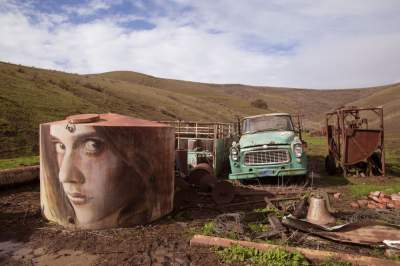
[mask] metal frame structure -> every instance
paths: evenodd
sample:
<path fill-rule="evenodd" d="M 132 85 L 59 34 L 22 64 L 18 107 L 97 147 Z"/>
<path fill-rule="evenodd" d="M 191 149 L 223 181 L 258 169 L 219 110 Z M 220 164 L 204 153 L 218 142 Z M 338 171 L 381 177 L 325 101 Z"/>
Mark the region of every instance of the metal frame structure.
<path fill-rule="evenodd" d="M 297 127 L 299 139 L 304 143 L 304 141 L 302 137 L 303 126 L 303 122 L 304 114 L 300 113 L 294 113 L 296 114 L 291 114 L 291 117 L 296 120 L 294 121 L 292 121 L 296 129 L 296 125 Z M 297 125 L 295 124 L 296 122 L 297 124 Z"/>
<path fill-rule="evenodd" d="M 334 174 L 334 166 L 341 168 L 345 177 L 350 170 L 355 170 L 358 175 L 360 170 L 366 172 L 365 167 L 369 168 L 374 167 L 375 171 L 380 173 L 373 175 L 385 175 L 384 133 L 383 111 L 382 107 L 361 108 L 353 107 L 342 107 L 333 112 L 326 113 L 326 125 L 328 145 L 328 155 L 326 158 L 325 165 L 329 174 Z M 368 122 L 371 117 L 377 119 L 372 123 Z M 375 124 L 372 128 L 371 124 Z"/>
<path fill-rule="evenodd" d="M 228 164 L 229 158 L 229 149 L 236 131 L 236 127 L 234 123 L 208 122 L 186 121 L 177 120 L 179 121 L 160 121 L 158 122 L 169 124 L 175 128 L 176 148 L 177 151 L 187 151 L 187 163 L 189 167 L 196 167 L 192 164 L 206 163 L 212 167 L 215 176 L 219 175 L 223 172 L 224 164 Z M 204 158 L 205 161 L 198 160 Z"/>

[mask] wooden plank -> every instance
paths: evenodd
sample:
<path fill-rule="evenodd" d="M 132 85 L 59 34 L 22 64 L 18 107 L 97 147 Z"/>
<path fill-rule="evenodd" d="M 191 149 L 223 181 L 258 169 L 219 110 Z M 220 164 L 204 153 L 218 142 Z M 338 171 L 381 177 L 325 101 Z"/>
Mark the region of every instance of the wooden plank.
<path fill-rule="evenodd" d="M 229 247 L 234 244 L 239 245 L 245 247 L 255 248 L 261 250 L 278 249 L 283 249 L 292 252 L 296 251 L 301 253 L 307 258 L 311 260 L 321 261 L 326 260 L 330 258 L 336 258 L 342 261 L 346 261 L 351 263 L 355 265 L 366 266 L 370 265 L 391 266 L 396 265 L 400 265 L 400 262 L 389 260 L 365 256 L 340 252 L 335 252 L 320 250 L 313 250 L 305 248 L 293 247 L 282 247 L 282 246 L 264 243 L 259 243 L 247 241 L 234 240 L 225 238 L 215 237 L 200 235 L 195 235 L 190 241 L 190 246 L 210 246 Z"/>

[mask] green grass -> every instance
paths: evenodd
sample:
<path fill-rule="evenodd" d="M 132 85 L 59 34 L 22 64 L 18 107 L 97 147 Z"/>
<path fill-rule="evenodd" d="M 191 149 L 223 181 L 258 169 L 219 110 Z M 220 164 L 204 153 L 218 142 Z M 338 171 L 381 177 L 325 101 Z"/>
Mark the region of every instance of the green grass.
<path fill-rule="evenodd" d="M 202 228 L 201 231 L 202 234 L 205 235 L 210 236 L 215 234 L 215 228 L 214 230 L 215 225 L 214 222 L 210 221 L 212 222 L 205 223 Z"/>
<path fill-rule="evenodd" d="M 281 211 L 275 207 L 265 207 L 263 208 L 257 208 L 253 210 L 254 212 L 261 213 L 271 213 L 275 215 L 279 218 L 283 217 L 283 215 L 282 211 Z"/>
<path fill-rule="evenodd" d="M 400 176 L 400 138 L 388 137 L 385 141 L 386 170 L 389 175 Z"/>
<path fill-rule="evenodd" d="M 23 166 L 28 166 L 35 165 L 39 164 L 39 156 L 25 156 L 27 157 L 22 157 L 11 159 L 0 159 L 0 169 L 8 169 L 15 168 Z"/>
<path fill-rule="evenodd" d="M 259 265 L 282 266 L 290 266 L 311 265 L 300 252 L 289 252 L 282 249 L 273 249 L 264 251 L 253 248 L 247 247 L 243 247 L 239 245 L 233 245 L 227 248 L 217 249 L 216 252 L 222 262 L 227 264 L 238 263 L 245 263 L 248 265 Z"/>
<path fill-rule="evenodd" d="M 352 196 L 352 197 L 357 198 L 368 195 L 370 192 L 375 191 L 380 191 L 390 195 L 391 194 L 395 193 L 400 192 L 400 179 L 398 178 L 393 179 L 383 183 L 378 181 L 378 180 L 373 181 L 375 180 L 368 179 L 368 183 L 365 182 L 365 181 L 361 181 L 359 178 L 355 181 L 353 178 L 353 182 L 358 182 L 349 186 L 349 190 Z"/>
<path fill-rule="evenodd" d="M 323 261 L 317 265 L 322 266 L 351 266 L 352 264 L 348 262 L 342 261 L 340 259 L 336 258 L 328 258 L 327 260 Z"/>
<path fill-rule="evenodd" d="M 255 222 L 253 223 L 249 223 L 247 224 L 249 228 L 252 232 L 257 233 L 267 232 L 269 230 L 269 226 L 267 224 L 263 224 L 259 222 Z"/>

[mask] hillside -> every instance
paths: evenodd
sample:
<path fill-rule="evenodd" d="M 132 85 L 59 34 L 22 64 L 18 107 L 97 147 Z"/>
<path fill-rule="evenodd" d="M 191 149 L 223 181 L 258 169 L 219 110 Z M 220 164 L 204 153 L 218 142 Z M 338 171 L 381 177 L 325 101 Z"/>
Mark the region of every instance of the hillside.
<path fill-rule="evenodd" d="M 307 127 L 319 128 L 326 112 L 343 105 L 358 105 L 362 106 L 381 105 L 385 106 L 385 122 L 390 134 L 400 133 L 400 126 L 393 122 L 400 117 L 400 84 L 364 89 L 334 90 L 312 90 L 249 86 L 234 84 L 218 85 L 157 78 L 139 73 L 122 71 L 90 75 L 80 75 L 28 67 L 0 62 L 0 158 L 5 158 L 38 153 L 38 127 L 40 123 L 61 119 L 71 114 L 114 112 L 154 120 L 173 120 L 177 119 L 211 121 L 233 121 L 235 117 L 270 112 L 281 111 L 294 113 L 301 112 L 305 114 Z M 263 104 L 256 106 L 251 103 L 257 100 Z"/>

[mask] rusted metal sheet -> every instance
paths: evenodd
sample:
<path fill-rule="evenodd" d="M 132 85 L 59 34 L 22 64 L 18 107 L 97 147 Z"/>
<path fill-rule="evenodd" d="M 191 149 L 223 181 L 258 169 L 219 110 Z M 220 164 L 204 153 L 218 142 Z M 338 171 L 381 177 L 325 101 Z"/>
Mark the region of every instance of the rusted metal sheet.
<path fill-rule="evenodd" d="M 347 174 L 378 176 L 385 175 L 384 133 L 383 114 L 383 107 L 368 108 L 346 107 L 342 107 L 333 112 L 326 114 L 326 121 L 328 148 L 328 154 L 325 160 L 325 167 L 328 173 L 333 175 L 342 170 L 345 177 Z"/>
<path fill-rule="evenodd" d="M 188 154 L 187 150 L 177 150 L 175 151 L 176 167 L 178 171 L 179 171 L 186 176 L 188 175 L 188 171 L 187 154 Z"/>
<path fill-rule="evenodd" d="M 379 147 L 381 140 L 382 131 L 378 130 L 372 130 L 354 129 L 349 131 L 346 137 L 347 149 L 345 149 L 346 154 L 345 155 L 345 164 L 350 165 L 358 163 L 363 161 L 372 156 L 373 154 Z"/>
<path fill-rule="evenodd" d="M 382 245 L 384 240 L 400 240 L 400 227 L 395 225 L 373 222 L 368 223 L 364 222 L 350 223 L 334 227 L 328 227 L 320 226 L 304 220 L 301 220 L 290 216 L 284 218 L 282 221 L 284 225 L 325 238 L 346 243 L 350 243 L 364 245 Z"/>
<path fill-rule="evenodd" d="M 148 223 L 170 212 L 173 207 L 174 183 L 175 138 L 173 128 L 168 125 L 121 115 L 108 113 L 110 114 L 91 114 L 71 116 L 61 121 L 52 122 L 40 125 L 40 161 L 41 205 L 44 216 L 50 220 L 70 228 L 83 229 L 96 229 L 128 226 Z"/>

